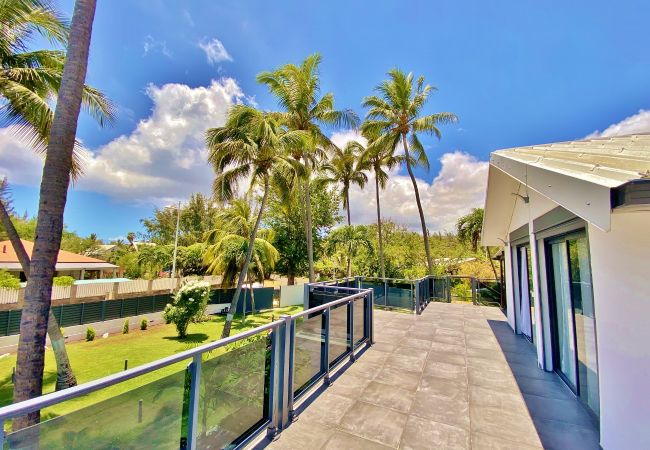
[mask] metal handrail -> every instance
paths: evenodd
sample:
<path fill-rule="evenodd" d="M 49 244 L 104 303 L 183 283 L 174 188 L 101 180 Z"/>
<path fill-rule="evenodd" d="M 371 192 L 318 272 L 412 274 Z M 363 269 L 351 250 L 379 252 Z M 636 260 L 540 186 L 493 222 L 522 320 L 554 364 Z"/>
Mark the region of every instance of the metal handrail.
<path fill-rule="evenodd" d="M 0 408 L 0 424 L 10 420 L 80 396 L 94 392 L 183 361 L 189 361 L 188 368 L 190 378 L 189 411 L 187 422 L 187 449 L 192 450 L 197 448 L 198 406 L 200 391 L 202 359 L 202 354 L 270 330 L 271 342 L 271 360 L 269 384 L 268 415 L 255 431 L 242 435 L 237 447 L 241 447 L 255 435 L 267 428 L 270 435 L 274 435 L 286 426 L 294 401 L 294 394 L 292 386 L 295 343 L 295 324 L 297 320 L 309 314 L 322 313 L 326 324 L 324 329 L 325 345 L 321 359 L 326 363 L 323 372 L 318 379 L 323 379 L 325 383 L 329 383 L 330 370 L 341 361 L 329 363 L 329 316 L 331 310 L 342 305 L 348 305 L 347 321 L 351 330 L 348 337 L 349 349 L 343 356 L 349 354 L 352 362 L 355 358 L 355 349 L 362 343 L 372 344 L 372 312 L 373 296 L 372 289 L 364 289 L 334 286 L 314 285 L 315 289 L 327 291 L 343 291 L 351 295 L 306 310 L 290 316 L 286 315 L 277 320 L 250 330 L 133 368 L 70 388 Z M 363 307 L 365 327 L 363 335 L 360 339 L 354 335 L 354 307 Z M 0 429 L 0 448 L 4 445 L 5 433 Z M 360 306 L 354 304 L 360 298 L 369 299 Z"/>
<path fill-rule="evenodd" d="M 325 310 L 340 305 L 338 304 L 348 303 L 359 298 L 365 297 L 366 293 L 370 292 L 370 289 L 365 289 L 355 294 L 330 302 L 303 311 L 295 314 L 291 316 L 292 319 L 296 319 L 302 317 L 306 315 L 311 314 Z M 347 289 L 351 289 L 360 290 L 355 288 L 345 288 Z"/>
<path fill-rule="evenodd" d="M 260 333 L 267 330 L 274 329 L 283 323 L 281 319 L 268 324 L 191 349 L 118 373 L 62 390 L 47 394 L 17 403 L 5 406 L 0 408 L 0 421 L 24 415 L 67 400 L 99 390 L 156 370 L 194 357 Z"/>

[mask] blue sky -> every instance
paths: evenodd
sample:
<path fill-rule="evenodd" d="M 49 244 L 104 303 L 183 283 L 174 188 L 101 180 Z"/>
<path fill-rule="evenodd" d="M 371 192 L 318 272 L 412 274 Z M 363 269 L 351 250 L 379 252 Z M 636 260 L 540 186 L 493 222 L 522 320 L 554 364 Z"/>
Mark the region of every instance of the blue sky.
<path fill-rule="evenodd" d="M 288 62 L 298 62 L 312 52 L 322 53 L 321 71 L 323 92 L 333 91 L 338 107 L 349 107 L 364 115 L 360 103 L 392 66 L 423 75 L 439 89 L 427 105 L 427 112 L 454 111 L 461 119 L 458 125 L 443 127 L 443 140 L 425 139 L 432 168 L 416 173 L 429 191 L 429 218 L 432 229 L 448 229 L 455 216 L 481 204 L 485 167 L 490 151 L 508 147 L 582 138 L 633 116 L 637 123 L 647 118 L 638 111 L 650 108 L 650 54 L 647 50 L 647 19 L 650 15 L 650 3 L 643 1 L 610 2 L 606 1 L 345 1 L 243 1 L 99 0 L 94 28 L 88 82 L 103 90 L 118 106 L 118 121 L 113 127 L 101 129 L 86 116 L 81 119 L 78 134 L 90 151 L 95 152 L 87 180 L 82 180 L 70 193 L 65 219 L 70 228 L 84 234 L 94 232 L 107 239 L 142 229 L 138 220 L 151 214 L 153 206 L 184 198 L 194 189 L 209 191 L 210 174 L 201 158 L 201 129 L 217 125 L 231 101 L 254 102 L 266 110 L 278 107 L 272 97 L 255 80 L 256 74 Z M 32 159 L 17 156 L 17 146 L 7 134 L 0 134 L 0 168 L 12 183 L 16 210 L 37 212 L 38 172 L 26 166 Z M 386 192 L 388 216 L 398 220 L 416 210 L 399 208 L 409 191 L 401 172 Z M 130 174 L 156 175 L 144 184 L 114 186 L 113 176 L 123 169 Z M 359 221 L 371 221 L 374 204 L 362 199 L 371 191 L 355 193 Z M 198 125 L 185 125 L 171 138 L 166 135 L 183 120 L 197 120 Z M 178 148 L 158 152 L 156 141 L 178 143 Z M 71 15 L 73 1 L 58 3 L 65 14 Z M 180 111 L 176 106 L 195 102 L 198 107 Z M 179 179 L 173 180 L 175 163 Z"/>

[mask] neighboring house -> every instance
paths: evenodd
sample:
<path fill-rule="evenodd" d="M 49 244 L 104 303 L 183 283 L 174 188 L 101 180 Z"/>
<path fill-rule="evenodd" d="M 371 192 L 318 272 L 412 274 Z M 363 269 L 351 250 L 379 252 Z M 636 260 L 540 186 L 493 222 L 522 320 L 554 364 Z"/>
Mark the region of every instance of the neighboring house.
<path fill-rule="evenodd" d="M 650 375 L 650 289 L 650 135 L 629 136 L 568 142 L 500 150 L 491 154 L 482 241 L 484 245 L 504 247 L 508 322 L 517 333 L 525 335 L 536 349 L 539 367 L 547 371 L 555 371 L 591 413 L 600 426 L 600 443 L 603 448 L 650 448 L 650 386 L 648 382 Z"/>
<path fill-rule="evenodd" d="M 94 279 L 117 276 L 120 268 L 115 265 L 102 260 L 61 250 L 58 255 L 55 276 L 71 276 L 76 279 Z M 10 241 L 0 241 L 0 269 L 5 269 L 19 276 L 22 282 L 26 280 L 16 254 Z M 31 241 L 21 240 L 28 254 L 31 256 L 34 244 Z"/>

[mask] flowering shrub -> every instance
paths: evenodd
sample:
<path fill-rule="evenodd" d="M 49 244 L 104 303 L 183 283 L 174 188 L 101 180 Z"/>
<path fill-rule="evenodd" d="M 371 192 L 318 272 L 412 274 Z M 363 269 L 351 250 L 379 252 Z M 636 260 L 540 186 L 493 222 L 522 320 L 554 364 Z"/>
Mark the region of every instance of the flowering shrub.
<path fill-rule="evenodd" d="M 178 333 L 178 337 L 182 338 L 186 336 L 189 323 L 199 321 L 203 315 L 209 298 L 210 288 L 210 284 L 206 282 L 197 280 L 190 280 L 180 287 L 173 297 L 173 303 L 166 306 L 163 315 L 166 322 L 175 324 Z"/>

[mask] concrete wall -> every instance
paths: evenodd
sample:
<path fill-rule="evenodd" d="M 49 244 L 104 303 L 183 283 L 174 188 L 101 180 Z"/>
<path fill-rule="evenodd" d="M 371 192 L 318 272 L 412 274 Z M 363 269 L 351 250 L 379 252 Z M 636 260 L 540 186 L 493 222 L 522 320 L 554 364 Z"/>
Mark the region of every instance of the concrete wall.
<path fill-rule="evenodd" d="M 611 231 L 606 233 L 592 226 L 588 229 L 590 245 L 597 334 L 601 414 L 601 445 L 606 449 L 623 449 L 650 448 L 650 326 L 648 322 L 650 315 L 650 212 L 613 213 Z"/>

